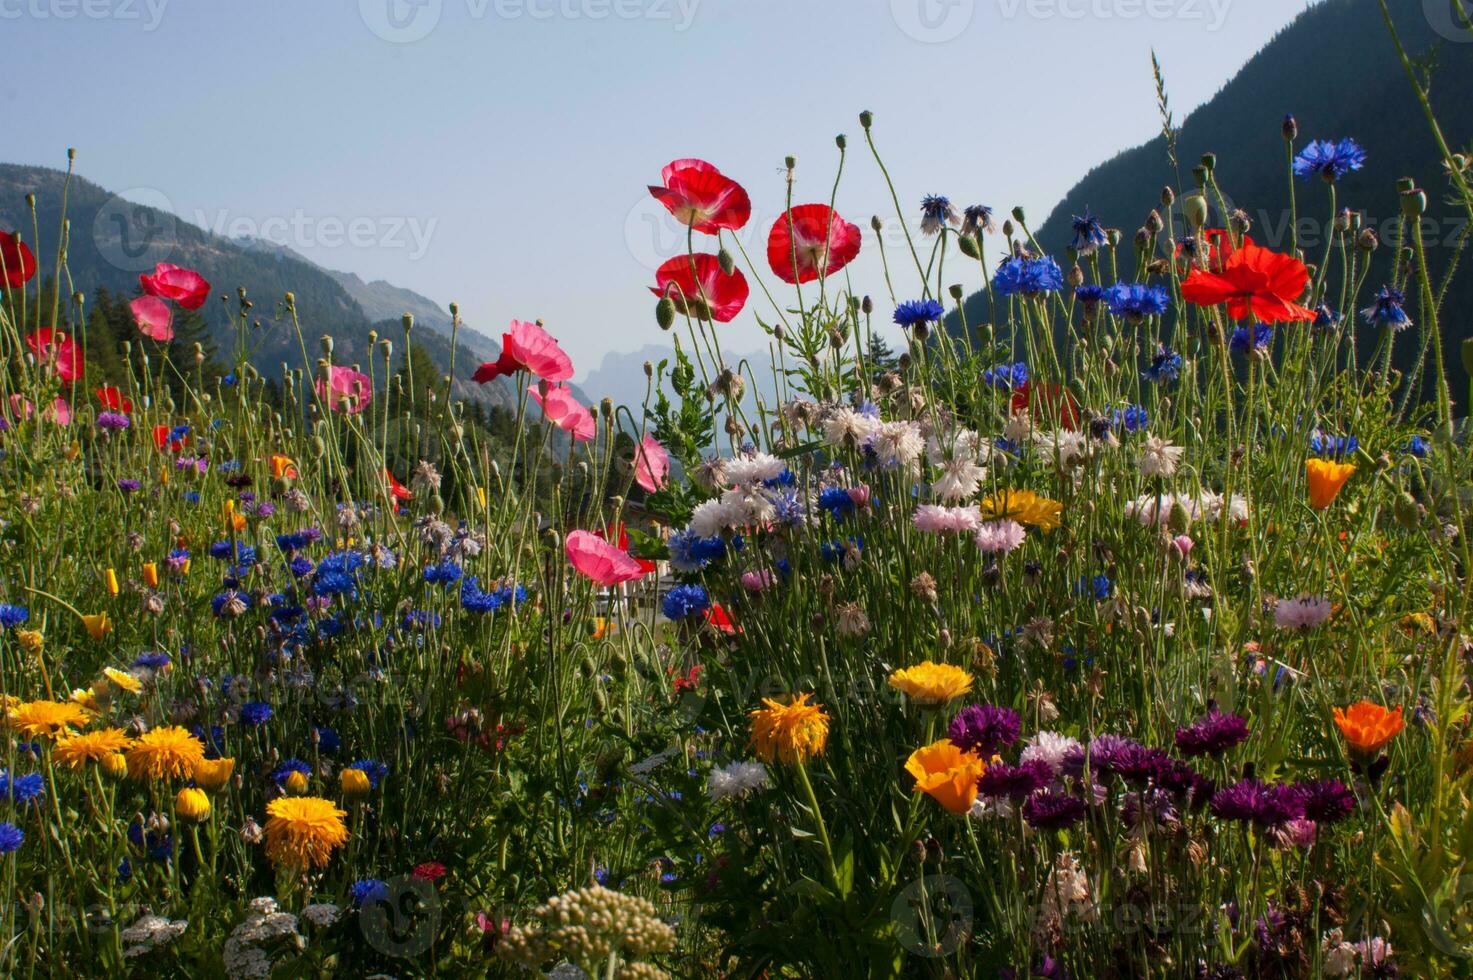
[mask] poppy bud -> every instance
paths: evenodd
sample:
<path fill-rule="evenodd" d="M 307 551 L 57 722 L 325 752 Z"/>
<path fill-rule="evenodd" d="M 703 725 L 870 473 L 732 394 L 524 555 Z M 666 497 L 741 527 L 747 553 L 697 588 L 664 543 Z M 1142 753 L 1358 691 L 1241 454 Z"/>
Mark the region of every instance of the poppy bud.
<path fill-rule="evenodd" d="M 414 323 L 414 318 L 412 314 L 405 312 L 401 318 L 401 323 L 406 334 L 412 330 Z"/>
<path fill-rule="evenodd" d="M 1162 190 L 1160 199 L 1163 207 L 1170 209 L 1176 200 L 1176 196 L 1174 190 L 1169 186 L 1165 186 Z"/>
<path fill-rule="evenodd" d="M 960 301 L 963 295 L 963 287 L 959 284 L 952 284 L 948 290 L 949 294 L 953 300 Z"/>
<path fill-rule="evenodd" d="M 120 591 L 119 582 L 115 570 L 110 567 L 105 570 L 104 580 L 106 590 L 109 596 L 116 597 Z"/>
<path fill-rule="evenodd" d="M 861 301 L 861 309 L 864 314 L 868 315 L 872 313 L 874 308 L 873 300 L 869 295 L 865 295 Z"/>
<path fill-rule="evenodd" d="M 668 296 L 660 298 L 656 306 L 656 322 L 662 330 L 670 330 L 674 324 L 675 316 L 675 308 L 672 300 Z"/>
<path fill-rule="evenodd" d="M 1207 169 L 1202 166 L 1197 166 L 1192 169 L 1193 178 L 1196 186 L 1199 190 L 1205 187 L 1207 175 Z"/>
<path fill-rule="evenodd" d="M 873 119 L 873 112 L 866 110 L 860 113 L 859 118 L 862 127 L 866 130 L 870 129 Z"/>
<path fill-rule="evenodd" d="M 879 234 L 883 229 L 883 223 L 881 218 L 877 216 L 872 216 L 870 224 L 871 224 L 872 230 Z"/>
<path fill-rule="evenodd" d="M 1210 172 L 1215 169 L 1216 159 L 1215 153 L 1208 153 L 1202 154 L 1201 161 L 1201 165 L 1206 171 Z"/>
<path fill-rule="evenodd" d="M 958 237 L 958 246 L 961 252 L 969 258 L 978 259 L 982 256 L 979 245 L 974 237 L 967 235 L 963 235 Z"/>
<path fill-rule="evenodd" d="M 157 565 L 155 562 L 147 562 L 142 565 L 142 577 L 145 584 L 150 588 L 158 588 L 159 579 Z"/>
<path fill-rule="evenodd" d="M 1401 192 L 1400 198 L 1402 215 L 1407 218 L 1415 220 L 1425 213 L 1427 205 L 1427 200 L 1425 192 L 1419 188 L 1414 187 L 1409 190 Z"/>
<path fill-rule="evenodd" d="M 837 146 L 841 151 L 846 149 L 847 143 L 846 136 L 841 133 L 836 136 L 835 141 Z"/>
<path fill-rule="evenodd" d="M 718 263 L 719 267 L 724 274 L 730 275 L 733 273 L 735 266 L 734 260 L 728 250 L 722 248 L 718 254 Z"/>
<path fill-rule="evenodd" d="M 643 370 L 646 377 L 649 378 L 653 376 L 653 363 L 647 360 L 643 365 Z"/>
<path fill-rule="evenodd" d="M 1292 114 L 1286 114 L 1283 119 L 1281 129 L 1283 137 L 1286 141 L 1292 141 L 1297 138 L 1298 132 L 1297 122 L 1295 118 Z"/>
<path fill-rule="evenodd" d="M 1163 230 L 1164 226 L 1160 213 L 1153 209 L 1148 215 L 1144 227 L 1153 235 L 1157 234 Z"/>
<path fill-rule="evenodd" d="M 452 302 L 447 306 L 453 318 L 458 318 L 459 314 L 458 307 L 458 303 Z"/>
<path fill-rule="evenodd" d="M 1067 282 L 1070 287 L 1076 289 L 1084 283 L 1084 271 L 1076 262 L 1069 270 L 1067 274 Z"/>
<path fill-rule="evenodd" d="M 1393 513 L 1396 520 L 1406 530 L 1415 530 L 1420 523 L 1422 508 L 1415 499 L 1408 493 L 1403 491 L 1394 502 Z"/>
<path fill-rule="evenodd" d="M 1241 209 L 1237 209 L 1232 212 L 1229 220 L 1230 226 L 1237 234 L 1242 235 L 1251 230 L 1252 226 L 1251 220 L 1245 211 Z"/>
<path fill-rule="evenodd" d="M 1011 213 L 1014 219 L 1021 225 L 1027 226 L 1026 225 L 1025 209 L 1021 206 L 1016 206 L 1012 209 Z"/>

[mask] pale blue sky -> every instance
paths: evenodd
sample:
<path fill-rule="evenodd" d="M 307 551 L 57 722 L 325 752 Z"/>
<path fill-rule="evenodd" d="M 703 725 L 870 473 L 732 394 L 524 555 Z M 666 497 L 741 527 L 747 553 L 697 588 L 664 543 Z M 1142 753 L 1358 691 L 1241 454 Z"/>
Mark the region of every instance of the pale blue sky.
<path fill-rule="evenodd" d="M 924 193 L 947 193 L 956 204 L 1025 205 L 1037 221 L 1090 166 L 1159 131 L 1148 51 L 1159 51 L 1178 116 L 1211 96 L 1250 55 L 1312 0 L 240 0 L 0 0 L 0 115 L 5 121 L 4 161 L 58 166 L 68 145 L 78 147 L 80 173 L 110 189 L 168 201 L 178 215 L 220 231 L 261 231 L 323 264 L 413 288 L 443 303 L 457 299 L 468 322 L 493 335 L 511 318 L 543 317 L 573 355 L 581 376 L 606 352 L 660 340 L 647 287 L 659 258 L 683 249 L 683 236 L 644 191 L 672 157 L 703 156 L 748 187 L 755 210 L 744 240 L 755 260 L 782 205 L 782 157 L 799 157 L 799 200 L 827 200 L 836 157 L 833 135 L 847 132 L 851 149 L 837 209 L 866 233 L 865 251 L 852 269 L 856 289 L 884 292 L 868 218 L 894 212 L 862 140 L 856 114 L 866 107 L 909 218 Z M 755 292 L 748 312 L 722 330 L 729 349 L 759 348 Z"/>

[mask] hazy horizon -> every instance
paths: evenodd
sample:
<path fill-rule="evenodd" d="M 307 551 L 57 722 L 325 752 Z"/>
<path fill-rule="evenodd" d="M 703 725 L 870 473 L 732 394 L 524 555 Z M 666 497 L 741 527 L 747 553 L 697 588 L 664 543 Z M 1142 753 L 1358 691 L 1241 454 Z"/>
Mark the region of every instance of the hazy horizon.
<path fill-rule="evenodd" d="M 78 148 L 77 173 L 105 188 L 230 237 L 246 234 L 288 246 L 319 265 L 413 290 L 443 305 L 456 301 L 470 326 L 495 337 L 510 318 L 543 318 L 565 344 L 582 379 L 609 352 L 662 343 L 648 289 L 659 260 L 684 250 L 684 234 L 645 190 L 673 157 L 702 156 L 744 184 L 753 199 L 753 216 L 741 239 L 761 270 L 766 232 L 783 207 L 783 157 L 798 156 L 797 201 L 828 200 L 838 157 L 834 135 L 848 134 L 849 152 L 836 209 L 865 232 L 865 249 L 849 273 L 857 291 L 885 289 L 869 216 L 894 219 L 894 206 L 861 136 L 859 110 L 875 112 L 875 135 L 910 222 L 924 193 L 945 193 L 958 205 L 1025 206 L 1036 224 L 1088 169 L 1159 132 L 1149 50 L 1159 51 L 1177 121 L 1214 94 L 1257 50 L 1313 0 L 863 0 L 793 5 L 770 0 L 333 0 L 303 8 L 283 0 L 262 0 L 249 8 L 189 7 L 167 0 L 0 0 L 8 66 L 0 97 L 13 126 L 5 161 L 64 168 L 66 147 Z M 766 346 L 753 317 L 767 302 L 756 285 L 747 311 L 722 329 L 723 343 L 742 351 Z M 63 65 L 67 82 L 29 83 L 55 74 Z"/>

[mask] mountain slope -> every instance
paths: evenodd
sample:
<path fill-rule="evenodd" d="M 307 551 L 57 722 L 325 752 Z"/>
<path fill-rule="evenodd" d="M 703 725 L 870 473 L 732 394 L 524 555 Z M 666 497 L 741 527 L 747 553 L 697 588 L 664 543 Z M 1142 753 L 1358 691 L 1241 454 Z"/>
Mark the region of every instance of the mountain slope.
<path fill-rule="evenodd" d="M 221 352 L 230 352 L 234 343 L 229 314 L 237 287 L 243 287 L 255 305 L 251 315 L 263 325 L 252 333 L 252 362 L 266 377 L 279 377 L 283 367 L 301 367 L 301 350 L 281 298 L 290 290 L 294 295 L 298 319 L 310 351 L 315 352 L 315 338 L 328 333 L 335 339 L 334 357 L 341 363 L 365 362 L 370 355 L 368 335 L 378 321 L 391 320 L 391 326 L 379 325 L 379 334 L 402 344 L 399 322 L 401 313 L 437 311 L 414 336 L 430 353 L 440 374 L 450 366 L 449 316 L 424 297 L 386 284 L 373 284 L 360 294 L 374 300 L 365 308 L 338 277 L 361 281 L 349 274 L 329 272 L 286 248 L 252 240 L 238 241 L 213 234 L 164 211 L 121 199 L 89 181 L 74 175 L 66 189 L 66 216 L 71 224 L 67 250 L 68 291 L 90 294 L 101 288 L 126 298 L 138 294 L 138 275 L 162 261 L 196 269 L 210 281 L 217 296 L 230 296 L 228 305 L 213 300 L 202 309 L 212 340 Z M 47 273 L 52 271 L 62 217 L 64 173 L 48 168 L 0 164 L 0 228 L 17 229 L 30 241 Z M 507 408 L 516 398 L 510 383 L 502 379 L 484 386 L 471 383 L 470 376 L 478 364 L 499 354 L 497 344 L 474 332 L 460 338 L 455 359 L 455 396 Z M 25 197 L 35 194 L 39 245 Z M 409 300 L 409 306 L 394 304 L 395 298 Z"/>
<path fill-rule="evenodd" d="M 1171 168 L 1164 136 L 1125 151 L 1088 172 L 1035 231 L 1041 245 L 1061 260 L 1072 236 L 1070 221 L 1088 206 L 1106 226 L 1122 229 L 1125 249 L 1166 185 L 1180 192 L 1192 189 L 1191 169 L 1207 151 L 1218 154 L 1217 179 L 1231 198 L 1229 206 L 1244 209 L 1254 224 L 1250 234 L 1261 244 L 1280 251 L 1289 248 L 1289 207 L 1286 153 L 1281 127 L 1285 113 L 1295 114 L 1300 128 L 1299 148 L 1308 140 L 1353 137 L 1367 149 L 1366 167 L 1338 184 L 1339 205 L 1366 212 L 1366 225 L 1378 230 L 1388 245 L 1399 206 L 1394 184 L 1398 177 L 1410 176 L 1429 192 L 1431 217 L 1439 222 L 1429 256 L 1434 276 L 1446 268 L 1451 242 L 1461 229 L 1464 217 L 1440 202 L 1448 184 L 1439 155 L 1389 37 L 1376 0 L 1322 0 L 1281 31 L 1210 100 L 1182 121 L 1177 150 L 1181 173 Z M 1462 146 L 1473 134 L 1473 101 L 1463 95 L 1473 87 L 1473 44 L 1452 42 L 1440 36 L 1416 4 L 1395 5 L 1398 28 L 1410 53 L 1434 63 L 1432 100 L 1447 138 Z M 1300 218 L 1299 244 L 1308 262 L 1318 262 L 1323 252 L 1330 207 L 1325 187 L 1318 179 L 1295 184 Z M 1450 293 L 1447 309 L 1466 308 L 1473 300 L 1473 277 L 1463 271 Z M 1374 290 L 1389 277 L 1392 248 L 1380 248 L 1366 290 Z M 978 293 L 966 300 L 969 323 L 988 319 L 985 297 Z"/>

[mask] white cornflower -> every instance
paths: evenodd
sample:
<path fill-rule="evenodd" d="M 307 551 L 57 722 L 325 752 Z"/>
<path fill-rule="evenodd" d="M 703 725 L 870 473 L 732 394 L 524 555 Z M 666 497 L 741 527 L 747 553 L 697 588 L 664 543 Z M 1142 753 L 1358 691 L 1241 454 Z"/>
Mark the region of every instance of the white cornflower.
<path fill-rule="evenodd" d="M 1311 596 L 1306 594 L 1293 599 L 1278 599 L 1274 611 L 1275 625 L 1282 629 L 1306 629 L 1320 625 L 1328 619 L 1332 611 L 1332 605 L 1327 598 Z"/>
<path fill-rule="evenodd" d="M 1139 468 L 1142 475 L 1148 478 L 1169 478 L 1176 473 L 1185 450 L 1159 437 L 1149 436 L 1142 442 Z"/>
<path fill-rule="evenodd" d="M 713 801 L 734 797 L 765 788 L 768 783 L 767 769 L 760 762 L 738 761 L 723 767 L 714 768 L 710 773 L 707 792 Z"/>
<path fill-rule="evenodd" d="M 1079 741 L 1069 736 L 1050 731 L 1039 731 L 1025 745 L 1020 755 L 1020 765 L 1037 759 L 1046 762 L 1057 777 L 1071 759 L 1083 760 L 1083 747 Z"/>
<path fill-rule="evenodd" d="M 879 424 L 870 443 L 881 464 L 907 470 L 913 470 L 926 446 L 918 426 L 913 422 L 899 421 Z"/>
<path fill-rule="evenodd" d="M 727 512 L 720 500 L 707 500 L 697 505 L 692 512 L 690 528 L 698 537 L 707 538 L 719 536 L 727 527 Z"/>
<path fill-rule="evenodd" d="M 1051 432 L 1034 432 L 1033 442 L 1039 449 L 1051 453 L 1059 469 L 1070 469 L 1083 463 L 1089 456 L 1091 448 L 1083 433 L 1069 430 L 1059 430 Z"/>
<path fill-rule="evenodd" d="M 1013 412 L 1003 427 L 1004 438 L 1013 443 L 1022 443 L 1031 439 L 1034 429 L 1029 411 L 1025 409 Z"/>
<path fill-rule="evenodd" d="M 862 414 L 854 409 L 842 407 L 833 411 L 823 422 L 824 441 L 832 447 L 855 449 L 867 441 L 879 425 L 878 420 Z"/>
<path fill-rule="evenodd" d="M 725 468 L 726 478 L 731 484 L 745 488 L 754 487 L 780 476 L 786 468 L 785 461 L 770 454 L 758 452 L 750 456 L 739 456 L 728 461 Z"/>
<path fill-rule="evenodd" d="M 981 480 L 986 477 L 986 470 L 969 457 L 959 457 L 938 463 L 941 473 L 940 477 L 931 484 L 931 493 L 939 499 L 948 502 L 967 499 L 976 494 Z"/>

